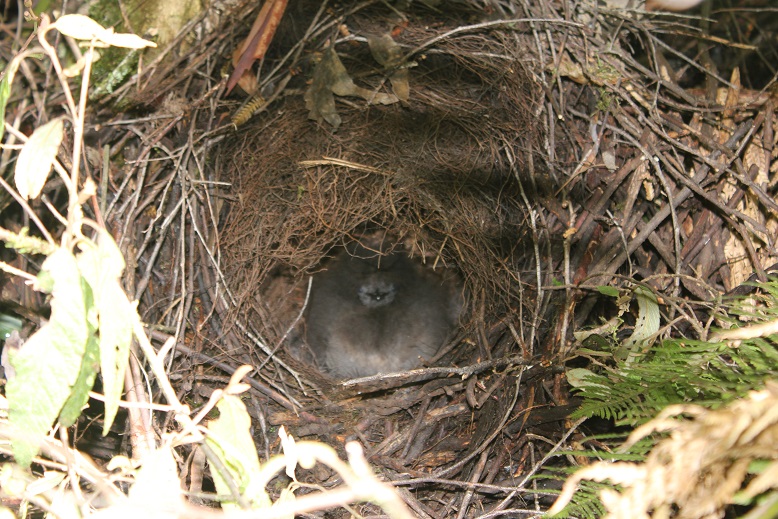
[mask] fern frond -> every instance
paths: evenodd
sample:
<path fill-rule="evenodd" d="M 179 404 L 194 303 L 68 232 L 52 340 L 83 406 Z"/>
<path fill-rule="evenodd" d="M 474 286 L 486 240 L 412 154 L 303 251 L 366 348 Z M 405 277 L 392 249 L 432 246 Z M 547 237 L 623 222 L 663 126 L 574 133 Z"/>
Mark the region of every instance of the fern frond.
<path fill-rule="evenodd" d="M 574 415 L 575 418 L 596 416 L 615 421 L 619 425 L 635 427 L 647 421 L 668 405 L 693 402 L 711 408 L 717 408 L 745 395 L 748 391 L 762 386 L 765 379 L 778 377 L 778 341 L 775 336 L 743 340 L 736 349 L 723 342 L 709 342 L 681 338 L 656 343 L 644 354 L 615 362 L 616 366 L 592 374 L 579 389 L 585 401 Z M 772 277 L 769 282 L 756 284 L 757 293 L 727 302 L 726 315 L 719 316 L 719 320 L 733 325 L 754 324 L 778 319 L 778 279 Z M 595 342 L 601 347 L 605 344 L 612 353 L 622 346 L 616 342 L 615 336 L 599 336 Z"/>

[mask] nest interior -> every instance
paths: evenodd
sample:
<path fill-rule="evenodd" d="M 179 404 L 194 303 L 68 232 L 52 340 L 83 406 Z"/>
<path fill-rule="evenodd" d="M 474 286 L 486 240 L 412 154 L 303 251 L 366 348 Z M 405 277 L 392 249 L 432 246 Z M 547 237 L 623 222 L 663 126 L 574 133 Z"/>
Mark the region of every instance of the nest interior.
<path fill-rule="evenodd" d="M 376 231 L 401 244 L 429 268 L 452 270 L 465 282 L 468 304 L 462 319 L 462 333 L 434 362 L 437 367 L 468 366 L 485 360 L 479 371 L 532 362 L 532 347 L 517 348 L 511 329 L 523 334 L 534 325 L 534 275 L 533 238 L 528 216 L 543 195 L 551 192 L 551 175 L 530 156 L 540 152 L 543 131 L 536 118 L 542 94 L 529 68 L 524 46 L 498 27 L 489 36 L 477 33 L 441 42 L 437 48 L 418 55 L 409 71 L 410 99 L 382 106 L 345 100 L 337 103 L 339 126 L 311 119 L 302 92 L 325 51 L 320 42 L 305 42 L 313 50 L 299 59 L 306 71 L 285 86 L 291 92 L 223 141 L 215 154 L 221 179 L 229 182 L 238 199 L 228 207 L 221 236 L 224 271 L 236 303 L 227 314 L 227 322 L 245 322 L 257 332 L 252 341 L 228 326 L 232 351 L 262 362 L 269 351 L 284 364 L 265 363 L 267 377 L 285 379 L 290 369 L 302 375 L 298 382 L 285 384 L 287 390 L 319 419 L 317 428 L 285 412 L 271 418 L 270 423 L 296 425 L 304 431 L 347 433 L 356 426 L 377 447 L 373 455 L 388 460 L 402 448 L 403 460 L 418 460 L 435 434 L 441 436 L 456 423 L 424 428 L 426 434 L 410 436 L 414 421 L 397 412 L 423 405 L 431 395 L 442 395 L 463 383 L 438 372 L 407 378 L 382 379 L 343 386 L 303 364 L 286 350 L 300 342 L 307 279 L 332 249 Z M 472 6 L 445 19 L 426 9 L 408 12 L 410 22 L 395 38 L 397 47 L 409 53 L 437 35 L 456 28 L 473 15 Z M 371 91 L 392 93 L 391 83 L 363 39 L 334 45 L 345 68 Z M 352 34 L 373 36 L 388 33 L 397 21 L 389 7 L 377 3 L 352 14 L 344 20 Z M 471 445 L 471 424 L 445 449 L 424 454 L 432 460 L 454 457 Z M 490 434 L 489 424 L 502 418 L 502 406 L 481 404 L 478 437 Z M 278 39 L 300 45 L 300 36 L 290 36 L 301 20 L 293 15 L 279 27 Z M 514 386 L 490 390 L 491 399 L 518 398 Z M 387 439 L 384 431 L 386 417 L 406 423 Z M 433 408 L 449 405 L 435 404 L 416 418 L 416 430 Z M 414 471 L 439 461 L 420 461 Z"/>
<path fill-rule="evenodd" d="M 452 60 L 437 71 L 418 71 L 429 83 L 418 87 L 426 96 L 408 106 L 342 107 L 342 125 L 336 130 L 312 123 L 300 98 L 283 100 L 282 107 L 257 118 L 224 152 L 226 175 L 242 199 L 231 207 L 224 234 L 228 268 L 243 301 L 278 266 L 291 267 L 295 273 L 312 271 L 330 247 L 370 230 L 383 229 L 410 245 L 424 260 L 445 267 L 458 267 L 475 293 L 487 293 L 488 307 L 504 306 L 517 294 L 510 274 L 526 247 L 529 235 L 520 196 L 519 173 L 534 136 L 529 114 L 538 97 L 518 61 L 512 64 L 516 70 L 506 73 L 502 63 L 475 72 Z M 498 150 L 509 148 L 515 162 L 511 164 Z M 500 262 L 507 263 L 510 269 L 500 269 Z"/>
<path fill-rule="evenodd" d="M 403 495 L 420 516 L 439 517 L 471 506 L 466 490 L 478 485 L 480 510 L 524 509 L 523 496 L 541 499 L 544 492 L 527 488 L 527 476 L 558 462 L 549 455 L 580 435 L 566 419 L 575 403 L 563 372 L 581 345 L 572 333 L 615 315 L 615 305 L 598 287 L 630 288 L 638 281 L 662 296 L 667 327 L 661 333 L 704 336 L 709 326 L 710 300 L 735 289 L 751 276 L 762 279 L 776 261 L 776 139 L 774 111 L 778 21 L 761 15 L 770 0 L 750 0 L 718 10 L 678 15 L 579 0 L 540 2 L 462 0 L 441 8 L 434 3 L 367 1 L 352 5 L 292 1 L 257 72 L 263 100 L 251 102 L 252 118 L 237 128 L 228 121 L 246 97 L 226 94 L 219 72 L 257 12 L 253 2 L 208 10 L 136 78 L 95 104 L 85 146 L 89 174 L 104 179 L 107 201 L 99 210 L 129 263 L 125 283 L 160 345 L 173 336 L 177 352 L 169 377 L 193 402 L 203 402 L 243 363 L 255 366 L 248 406 L 258 423 L 257 444 L 265 456 L 279 449 L 274 428 L 283 425 L 297 438 L 318 438 L 340 448 L 345 438 L 359 438 L 375 466 L 417 493 Z M 463 282 L 467 301 L 459 334 L 421 372 L 352 382 L 336 381 L 306 361 L 302 341 L 307 282 L 336 248 L 375 232 L 387 233 L 429 268 L 453 271 Z M 363 95 L 313 95 L 320 74 L 334 73 L 333 54 Z M 5 282 L 4 295 L 39 307 L 43 301 L 19 283 Z M 5 228 L 18 229 L 19 211 L 4 201 Z M 386 63 L 380 49 L 402 57 Z M 25 260 L 8 254 L 8 262 L 21 267 Z M 55 201 L 55 184 L 46 193 Z"/>

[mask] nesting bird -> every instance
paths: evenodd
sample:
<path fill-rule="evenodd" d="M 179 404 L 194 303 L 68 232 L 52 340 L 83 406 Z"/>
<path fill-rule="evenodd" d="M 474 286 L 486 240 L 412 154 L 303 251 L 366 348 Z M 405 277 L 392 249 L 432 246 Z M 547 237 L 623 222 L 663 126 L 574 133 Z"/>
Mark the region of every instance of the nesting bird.
<path fill-rule="evenodd" d="M 407 370 L 419 364 L 421 359 L 433 357 L 456 326 L 462 305 L 460 291 L 457 284 L 416 263 L 403 252 L 397 251 L 386 254 L 356 244 L 338 253 L 330 262 L 327 269 L 314 276 L 306 321 L 308 343 L 321 364 L 335 376 L 349 378 Z"/>

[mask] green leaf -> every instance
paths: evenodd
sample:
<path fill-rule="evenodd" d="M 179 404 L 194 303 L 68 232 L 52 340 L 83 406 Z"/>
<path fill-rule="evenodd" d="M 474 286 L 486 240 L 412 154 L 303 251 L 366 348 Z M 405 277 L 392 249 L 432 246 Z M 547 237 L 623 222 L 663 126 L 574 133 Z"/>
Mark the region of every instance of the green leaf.
<path fill-rule="evenodd" d="M 143 39 L 135 34 L 125 33 L 114 33 L 110 32 L 103 35 L 100 39 L 111 46 L 134 49 L 141 49 L 147 47 L 157 47 L 156 43 Z"/>
<path fill-rule="evenodd" d="M 89 398 L 89 391 L 93 388 L 99 367 L 99 349 L 97 337 L 90 333 L 87 343 L 85 354 L 82 360 L 80 371 L 69 398 L 65 403 L 60 414 L 60 424 L 64 427 L 69 427 L 74 424 L 80 415 L 82 410 L 87 403 Z"/>
<path fill-rule="evenodd" d="M 587 369 L 583 368 L 574 368 L 566 371 L 568 382 L 571 386 L 579 389 L 589 387 L 605 387 L 602 383 L 596 382 L 602 380 L 602 377 Z"/>
<path fill-rule="evenodd" d="M 620 290 L 614 287 L 605 285 L 605 286 L 601 285 L 597 286 L 597 290 L 602 294 L 611 297 L 617 298 L 620 294 Z"/>
<path fill-rule="evenodd" d="M 25 199 L 36 198 L 40 193 L 51 170 L 64 135 L 64 125 L 61 118 L 57 118 L 37 128 L 22 149 L 18 157 L 15 169 L 15 183 L 20 195 Z"/>
<path fill-rule="evenodd" d="M 636 321 L 633 333 L 624 343 L 624 344 L 616 353 L 616 358 L 625 358 L 623 353 L 627 352 L 630 359 L 640 354 L 651 345 L 645 342 L 659 330 L 660 322 L 660 312 L 656 296 L 653 292 L 643 287 L 639 286 L 634 290 L 634 295 L 638 304 L 638 317 Z"/>
<path fill-rule="evenodd" d="M 17 70 L 21 62 L 21 57 L 17 56 L 9 63 L 5 70 L 5 73 L 2 80 L 0 80 L 0 139 L 2 139 L 4 132 L 4 126 L 6 106 L 11 93 L 11 86 Z"/>
<path fill-rule="evenodd" d="M 260 468 L 256 447 L 250 433 L 250 418 L 242 401 L 237 396 L 227 395 L 218 402 L 217 407 L 220 413 L 219 418 L 210 422 L 207 426 L 209 433 L 206 437 L 206 442 L 219 457 L 245 498 L 255 507 L 268 507 L 271 503 L 265 490 L 258 484 L 260 480 L 258 476 Z M 223 476 L 211 465 L 211 471 L 217 492 L 221 495 L 230 495 L 231 493 Z M 238 509 L 234 502 L 223 502 L 222 506 L 225 510 Z"/>
<path fill-rule="evenodd" d="M 125 266 L 123 257 L 111 235 L 105 231 L 101 231 L 97 243 L 85 242 L 81 245 L 82 250 L 78 257 L 79 268 L 93 295 L 99 339 L 99 355 L 105 399 L 105 416 L 103 434 L 107 434 L 116 415 L 124 385 L 124 376 L 128 361 L 131 342 L 133 334 L 133 324 L 138 318 L 135 305 L 130 302 L 119 281 Z"/>
<path fill-rule="evenodd" d="M 102 25 L 87 16 L 79 14 L 64 15 L 57 19 L 53 26 L 61 33 L 76 39 L 85 40 L 91 40 L 94 38 L 98 38 L 107 31 Z"/>
<path fill-rule="evenodd" d="M 11 91 L 11 82 L 13 79 L 13 74 L 6 72 L 2 80 L 0 80 L 0 122 L 4 122 L 0 126 L 0 139 L 2 139 L 4 132 L 5 111 Z M 15 62 L 11 62 L 8 68 Z"/>
<path fill-rule="evenodd" d="M 38 442 L 46 435 L 70 394 L 79 374 L 87 345 L 89 332 L 86 320 L 86 310 L 81 280 L 74 256 L 67 249 L 59 249 L 44 261 L 42 269 L 54 280 L 52 295 L 50 321 L 39 329 L 10 360 L 17 375 L 7 383 L 6 391 L 9 407 L 9 417 L 11 424 L 20 434 L 12 440 L 12 449 L 18 463 L 27 467 L 38 450 Z"/>
<path fill-rule="evenodd" d="M 112 46 L 136 49 L 147 47 L 156 47 L 156 43 L 145 40 L 133 34 L 119 33 L 114 33 L 112 28 L 105 28 L 95 21 L 87 16 L 75 14 L 61 16 L 54 25 L 61 33 L 76 39 L 85 40 L 90 40 L 95 39 Z"/>
<path fill-rule="evenodd" d="M 62 472 L 50 471 L 46 471 L 43 476 L 27 485 L 26 492 L 29 495 L 39 496 L 53 490 L 59 486 L 65 478 L 66 474 Z"/>

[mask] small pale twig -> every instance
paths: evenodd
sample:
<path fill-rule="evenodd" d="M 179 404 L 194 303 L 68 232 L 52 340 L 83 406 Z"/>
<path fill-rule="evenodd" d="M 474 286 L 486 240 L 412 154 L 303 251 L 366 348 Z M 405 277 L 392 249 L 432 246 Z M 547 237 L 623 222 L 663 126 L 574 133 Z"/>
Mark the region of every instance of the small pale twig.
<path fill-rule="evenodd" d="M 0 261 L 0 270 L 19 277 L 26 279 L 29 283 L 33 283 L 37 281 L 37 278 L 31 274 L 27 273 L 27 272 L 17 268 L 10 265 L 5 262 Z"/>

